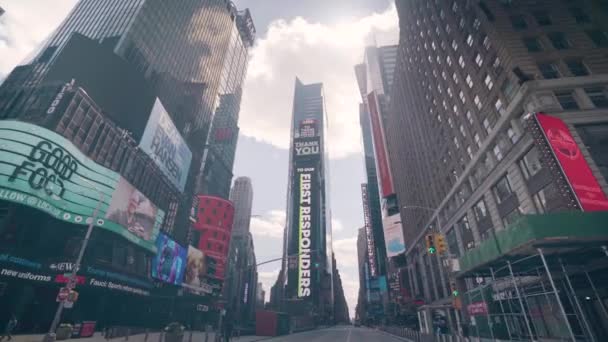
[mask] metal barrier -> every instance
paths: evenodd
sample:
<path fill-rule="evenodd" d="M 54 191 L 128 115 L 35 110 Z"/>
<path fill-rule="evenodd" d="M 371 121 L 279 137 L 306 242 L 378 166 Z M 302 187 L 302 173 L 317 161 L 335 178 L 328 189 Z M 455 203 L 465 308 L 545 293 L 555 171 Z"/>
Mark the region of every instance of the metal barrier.
<path fill-rule="evenodd" d="M 388 326 L 378 328 L 381 330 L 390 334 L 410 340 L 414 342 L 480 342 L 501 341 L 482 338 L 472 337 L 464 337 L 455 335 L 443 334 L 425 334 L 418 331 L 407 328 L 402 327 Z"/>

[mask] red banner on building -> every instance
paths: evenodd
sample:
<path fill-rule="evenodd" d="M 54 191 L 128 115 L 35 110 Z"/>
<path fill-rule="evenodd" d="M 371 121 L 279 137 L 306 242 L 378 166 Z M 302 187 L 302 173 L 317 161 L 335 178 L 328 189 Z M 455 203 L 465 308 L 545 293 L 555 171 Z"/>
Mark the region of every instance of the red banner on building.
<path fill-rule="evenodd" d="M 370 120 L 372 128 L 376 162 L 382 195 L 385 198 L 394 193 L 394 189 L 393 185 L 392 176 L 388 159 L 385 137 L 381 119 L 379 106 L 375 92 L 371 92 L 368 97 Z"/>
<path fill-rule="evenodd" d="M 581 206 L 583 211 L 604 211 L 608 210 L 608 199 L 601 188 L 597 180 L 593 174 L 580 149 L 570 132 L 567 126 L 561 119 L 541 113 L 537 113 L 536 117 L 552 150 L 560 165 L 562 170 Z"/>
<path fill-rule="evenodd" d="M 488 313 L 488 308 L 486 302 L 477 302 L 467 305 L 467 310 L 468 314 L 472 316 L 481 315 L 487 315 Z"/>

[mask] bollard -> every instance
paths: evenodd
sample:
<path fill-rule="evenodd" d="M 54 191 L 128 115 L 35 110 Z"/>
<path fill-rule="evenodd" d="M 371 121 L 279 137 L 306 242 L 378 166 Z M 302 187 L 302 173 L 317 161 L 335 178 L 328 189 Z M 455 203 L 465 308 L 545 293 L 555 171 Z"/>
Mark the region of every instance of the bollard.
<path fill-rule="evenodd" d="M 149 330 L 147 327 L 145 330 L 144 342 L 147 342 L 149 335 Z"/>

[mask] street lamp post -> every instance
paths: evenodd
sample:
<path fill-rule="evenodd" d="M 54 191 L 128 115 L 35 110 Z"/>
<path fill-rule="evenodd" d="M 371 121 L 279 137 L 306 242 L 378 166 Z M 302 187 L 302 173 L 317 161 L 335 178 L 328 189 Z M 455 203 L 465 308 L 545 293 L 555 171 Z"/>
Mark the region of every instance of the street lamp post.
<path fill-rule="evenodd" d="M 100 210 L 101 210 L 101 206 L 104 200 L 104 194 L 87 180 L 80 177 L 80 179 L 88 183 L 99 192 L 99 196 L 97 204 L 89 223 L 85 237 L 81 246 L 79 252 L 68 281 L 68 285 L 72 284 L 74 287 L 77 281 L 77 273 L 80 267 L 84 254 L 86 250 Z M 43 342 L 51 342 L 55 341 L 56 336 L 55 332 L 59 323 L 64 306 L 64 302 L 59 302 L 55 315 L 48 332 L 43 338 Z"/>

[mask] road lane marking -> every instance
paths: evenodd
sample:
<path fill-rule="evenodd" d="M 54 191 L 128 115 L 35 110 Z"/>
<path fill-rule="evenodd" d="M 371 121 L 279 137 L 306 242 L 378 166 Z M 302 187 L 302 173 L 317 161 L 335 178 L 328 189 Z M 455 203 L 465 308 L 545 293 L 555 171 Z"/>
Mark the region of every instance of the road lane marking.
<path fill-rule="evenodd" d="M 348 334 L 346 342 L 350 342 L 351 337 L 352 333 L 352 328 L 349 328 L 349 334 Z"/>

